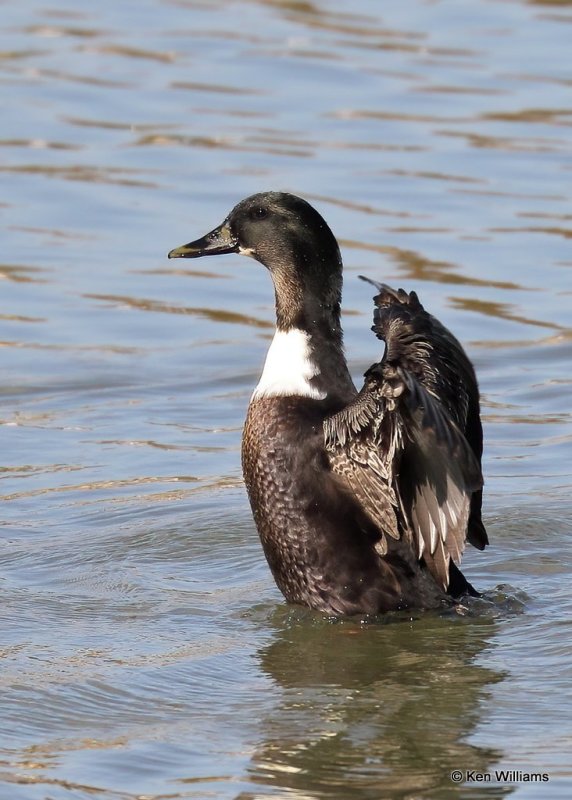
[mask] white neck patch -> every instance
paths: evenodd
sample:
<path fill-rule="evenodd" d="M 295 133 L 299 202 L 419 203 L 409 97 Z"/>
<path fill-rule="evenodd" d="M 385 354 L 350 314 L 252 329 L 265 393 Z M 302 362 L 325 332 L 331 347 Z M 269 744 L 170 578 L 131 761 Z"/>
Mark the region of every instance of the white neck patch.
<path fill-rule="evenodd" d="M 309 397 L 315 399 L 325 399 L 326 393 L 318 390 L 310 384 L 310 379 L 319 374 L 319 369 L 311 359 L 310 350 L 310 338 L 308 334 L 298 329 L 291 329 L 287 331 L 277 330 L 268 351 L 262 375 L 258 384 L 252 396 L 252 400 L 264 397 L 281 396 L 296 396 Z"/>

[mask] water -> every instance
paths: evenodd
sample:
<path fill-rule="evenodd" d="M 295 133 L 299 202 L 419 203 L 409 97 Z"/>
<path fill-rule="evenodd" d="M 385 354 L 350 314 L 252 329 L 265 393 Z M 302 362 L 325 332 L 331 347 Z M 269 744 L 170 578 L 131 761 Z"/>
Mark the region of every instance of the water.
<path fill-rule="evenodd" d="M 571 564 L 571 190 L 572 81 L 569 68 L 570 2 L 414 2 L 397 4 L 324 2 L 147 0 L 121 3 L 31 2 L 2 4 L 0 167 L 3 250 L 0 263 L 2 510 L 0 797 L 4 800 L 167 798 L 312 798 L 568 798 L 572 789 Z M 493 547 L 466 555 L 466 573 L 487 595 L 463 613 L 335 622 L 284 605 L 265 565 L 242 486 L 238 459 L 242 421 L 274 327 L 269 277 L 255 262 L 230 257 L 194 262 L 166 262 L 166 251 L 213 228 L 241 197 L 266 188 L 295 191 L 317 205 L 340 239 L 346 264 L 344 321 L 349 359 L 356 378 L 380 354 L 371 326 L 370 289 L 356 278 L 361 273 L 418 291 L 424 304 L 456 332 L 474 360 L 482 387 L 485 430 L 486 520 Z M 546 773 L 548 782 L 496 781 L 496 769 Z"/>

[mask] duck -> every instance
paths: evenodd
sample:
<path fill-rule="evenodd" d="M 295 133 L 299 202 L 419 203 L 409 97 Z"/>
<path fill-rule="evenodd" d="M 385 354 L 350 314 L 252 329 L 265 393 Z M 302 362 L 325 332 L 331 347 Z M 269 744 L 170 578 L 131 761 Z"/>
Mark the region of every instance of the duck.
<path fill-rule="evenodd" d="M 481 515 L 483 481 L 481 463 L 483 444 L 479 391 L 475 371 L 459 340 L 422 306 L 417 294 L 369 280 L 375 288 L 372 332 L 385 344 L 381 358 L 367 370 L 359 392 L 352 379 L 344 353 L 341 313 L 343 263 L 338 242 L 322 215 L 303 198 L 284 192 L 255 193 L 238 203 L 222 223 L 204 236 L 170 251 L 168 258 L 196 258 L 234 253 L 255 259 L 268 270 L 274 286 L 276 326 L 259 381 L 250 399 L 242 439 L 242 468 L 250 506 L 269 568 L 286 601 L 332 616 L 377 615 L 409 609 L 439 609 L 458 605 L 463 597 L 480 595 L 459 570 L 466 541 L 481 551 L 489 542 Z"/>

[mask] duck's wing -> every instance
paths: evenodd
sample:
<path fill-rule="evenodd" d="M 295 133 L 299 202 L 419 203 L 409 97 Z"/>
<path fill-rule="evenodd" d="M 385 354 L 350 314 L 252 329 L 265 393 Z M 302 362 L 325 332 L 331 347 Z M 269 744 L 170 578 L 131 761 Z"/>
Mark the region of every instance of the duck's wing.
<path fill-rule="evenodd" d="M 385 359 L 388 363 L 397 364 L 412 374 L 423 387 L 436 397 L 467 440 L 480 469 L 483 446 L 483 436 L 480 415 L 480 397 L 475 371 L 461 344 L 445 326 L 425 310 L 415 292 L 408 293 L 401 289 L 395 290 L 389 286 L 361 277 L 377 288 L 378 293 L 374 298 L 375 305 L 373 330 L 377 337 L 386 343 Z M 489 543 L 487 534 L 481 519 L 482 488 L 472 493 L 468 524 L 467 539 L 472 545 L 481 550 Z"/>
<path fill-rule="evenodd" d="M 480 466 L 473 450 L 446 405 L 423 382 L 415 361 L 405 355 L 405 350 L 411 356 L 415 330 L 411 323 L 411 315 L 401 302 L 387 302 L 383 327 L 386 350 L 382 361 L 366 371 L 364 387 L 350 404 L 324 421 L 324 433 L 326 449 L 332 471 L 342 480 L 380 532 L 377 550 L 382 554 L 388 551 L 388 537 L 408 540 L 415 558 L 423 559 L 438 583 L 446 589 L 449 584 L 449 559 L 459 564 L 465 543 L 472 496 L 482 485 Z M 423 358 L 423 347 L 431 349 L 431 342 L 417 338 L 417 359 Z M 376 320 L 376 333 L 380 323 Z"/>

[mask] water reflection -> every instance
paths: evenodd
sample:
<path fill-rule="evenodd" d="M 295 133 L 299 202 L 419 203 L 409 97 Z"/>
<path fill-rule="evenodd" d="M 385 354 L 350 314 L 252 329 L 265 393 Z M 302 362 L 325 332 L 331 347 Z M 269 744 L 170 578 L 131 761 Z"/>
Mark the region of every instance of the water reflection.
<path fill-rule="evenodd" d="M 566 775 L 570 732 L 570 649 L 562 626 L 569 625 L 570 413 L 570 146 L 570 2 L 450 3 L 342 4 L 340 0 L 150 0 L 134 10 L 129 3 L 3 3 L 4 50 L 0 52 L 0 78 L 6 88 L 0 144 L 4 231 L 0 284 L 2 548 L 5 556 L 0 601 L 3 618 L 0 793 L 60 798 L 211 797 L 338 799 L 489 797 L 510 791 L 492 786 L 454 789 L 446 775 L 454 765 L 489 769 L 500 757 L 537 766 L 540 752 Z M 257 265 L 216 260 L 173 266 L 164 257 L 172 243 L 211 227 L 240 197 L 273 187 L 302 194 L 319 207 L 341 241 L 347 266 L 344 319 L 348 354 L 355 365 L 380 350 L 370 333 L 370 293 L 356 278 L 360 273 L 418 290 L 423 303 L 453 329 L 476 360 L 485 410 L 487 509 L 493 547 L 470 566 L 478 586 L 507 582 L 526 589 L 539 607 L 515 624 L 483 619 L 425 619 L 390 625 L 332 625 L 284 608 L 252 618 L 252 603 L 280 603 L 260 553 L 239 475 L 240 427 L 273 326 L 271 282 Z"/>
<path fill-rule="evenodd" d="M 201 308 L 182 306 L 173 303 L 169 304 L 157 300 L 124 296 L 90 294 L 85 296 L 92 299 L 115 305 L 146 311 L 174 314 L 180 314 L 189 315 L 218 322 L 247 325 L 259 328 L 273 330 L 274 326 L 271 322 L 256 317 L 216 308 Z"/>
<path fill-rule="evenodd" d="M 260 723 L 265 735 L 248 768 L 252 781 L 296 797 L 325 797 L 347 800 L 349 784 L 352 798 L 409 797 L 423 791 L 423 797 L 460 796 L 450 779 L 452 769 L 490 770 L 502 756 L 498 750 L 469 744 L 467 738 L 481 719 L 480 703 L 503 674 L 478 663 L 491 647 L 497 623 L 488 618 L 456 619 L 425 615 L 420 619 L 385 624 L 329 623 L 297 610 L 278 609 L 271 621 L 275 639 L 258 653 L 261 668 L 281 690 L 280 702 L 271 715 Z M 487 787 L 490 796 L 505 797 L 512 791 L 510 787 Z"/>
<path fill-rule="evenodd" d="M 45 283 L 46 279 L 36 276 L 46 272 L 46 270 L 35 266 L 10 264 L 0 264 L 0 280 L 3 279 L 18 283 Z"/>
<path fill-rule="evenodd" d="M 458 298 L 454 297 L 450 300 L 455 307 L 473 311 L 485 315 L 521 323 L 527 325 L 552 329 L 560 331 L 567 330 L 562 326 L 552 322 L 529 318 L 515 313 L 510 309 L 514 308 L 511 304 L 494 301 L 486 301 L 475 298 Z"/>
<path fill-rule="evenodd" d="M 90 183 L 101 183 L 111 185 L 146 188 L 157 188 L 157 184 L 147 180 L 141 180 L 124 176 L 139 174 L 139 171 L 126 168 L 113 168 L 95 167 L 88 165 L 78 165 L 59 167 L 49 165 L 33 164 L 23 164 L 15 166 L 0 166 L 0 172 L 9 173 L 35 175 L 74 181 L 82 181 Z"/>

